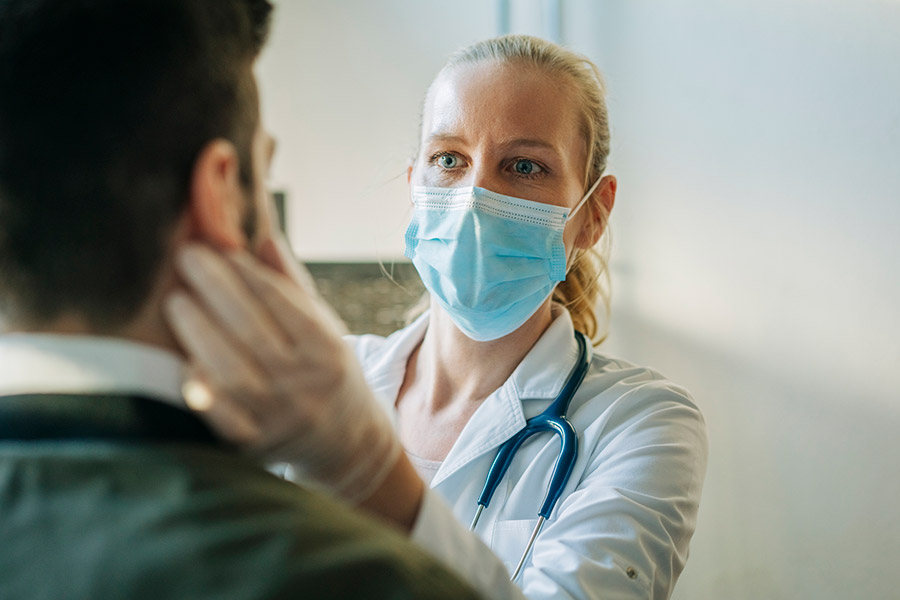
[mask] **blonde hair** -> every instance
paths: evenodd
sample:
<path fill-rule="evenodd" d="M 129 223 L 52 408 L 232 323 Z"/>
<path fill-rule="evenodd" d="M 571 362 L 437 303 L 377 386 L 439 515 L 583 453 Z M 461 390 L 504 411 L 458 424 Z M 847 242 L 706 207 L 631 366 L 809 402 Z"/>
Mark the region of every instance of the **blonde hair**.
<path fill-rule="evenodd" d="M 506 35 L 478 42 L 453 53 L 435 79 L 453 68 L 485 62 L 512 63 L 529 65 L 547 74 L 563 77 L 568 81 L 577 96 L 581 122 L 581 132 L 586 145 L 587 157 L 583 186 L 585 192 L 605 171 L 610 150 L 610 138 L 605 86 L 603 78 L 595 64 L 587 58 L 553 43 L 536 37 L 524 35 Z M 602 302 L 605 321 L 610 313 L 610 281 L 608 267 L 610 244 L 607 228 L 609 212 L 602 203 L 592 199 L 582 210 L 599 209 L 602 216 L 603 235 L 598 245 L 589 249 L 576 251 L 566 279 L 556 287 L 552 299 L 567 308 L 576 329 L 588 335 L 596 346 L 606 338 L 606 331 L 600 332 L 597 311 Z"/>

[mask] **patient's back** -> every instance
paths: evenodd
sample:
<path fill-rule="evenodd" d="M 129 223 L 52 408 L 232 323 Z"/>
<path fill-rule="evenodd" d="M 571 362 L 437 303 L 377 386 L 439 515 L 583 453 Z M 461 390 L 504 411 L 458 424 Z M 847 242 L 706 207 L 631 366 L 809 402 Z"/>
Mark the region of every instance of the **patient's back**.
<path fill-rule="evenodd" d="M 0 599 L 127 599 L 210 598 L 244 599 L 277 598 L 474 598 L 468 587 L 414 547 L 404 537 L 327 498 L 284 481 L 230 451 L 212 445 L 64 440 L 0 441 Z"/>

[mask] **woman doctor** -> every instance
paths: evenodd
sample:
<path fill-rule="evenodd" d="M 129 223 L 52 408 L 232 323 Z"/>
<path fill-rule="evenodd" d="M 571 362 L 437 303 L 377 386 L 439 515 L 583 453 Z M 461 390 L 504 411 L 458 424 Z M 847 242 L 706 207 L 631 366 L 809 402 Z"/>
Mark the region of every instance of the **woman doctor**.
<path fill-rule="evenodd" d="M 576 331 L 598 339 L 596 309 L 605 259 L 592 249 L 604 235 L 616 192 L 616 178 L 604 174 L 610 143 L 603 83 L 593 63 L 550 42 L 527 36 L 506 36 L 477 43 L 454 54 L 430 86 L 425 100 L 419 151 L 409 171 L 413 214 L 406 236 L 406 248 L 430 294 L 430 308 L 407 327 L 386 338 L 366 336 L 348 338 L 362 371 L 338 337 L 342 327 L 308 282 L 270 241 L 259 254 L 268 267 L 239 250 L 225 258 L 200 247 L 188 251 L 181 262 L 183 275 L 194 296 L 170 311 L 173 328 L 196 361 L 198 375 L 186 397 L 220 433 L 266 458 L 289 461 L 297 479 L 316 483 L 395 524 L 491 598 L 668 598 L 688 556 L 705 471 L 707 447 L 703 418 L 687 392 L 652 370 L 595 353 L 566 413 L 579 438 L 573 471 L 514 582 L 508 582 L 532 536 L 560 447 L 559 437 L 545 433 L 522 445 L 472 533 L 469 529 L 484 482 L 499 447 L 556 398 L 580 359 Z"/>

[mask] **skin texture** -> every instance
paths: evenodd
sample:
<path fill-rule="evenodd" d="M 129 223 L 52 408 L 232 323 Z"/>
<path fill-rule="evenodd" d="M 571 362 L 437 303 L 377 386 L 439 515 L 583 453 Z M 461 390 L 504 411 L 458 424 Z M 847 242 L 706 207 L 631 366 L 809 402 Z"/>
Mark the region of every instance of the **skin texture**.
<path fill-rule="evenodd" d="M 238 155 L 230 143 L 216 139 L 206 146 L 195 164 L 189 207 L 172 236 L 165 266 L 144 311 L 122 336 L 184 351 L 161 324 L 163 311 L 214 400 L 197 405 L 200 414 L 223 436 L 268 459 L 274 459 L 305 431 L 324 429 L 334 420 L 328 411 L 343 398 L 354 397 L 365 406 L 375 405 L 358 366 L 339 340 L 344 328 L 272 232 L 264 188 L 264 172 L 271 155 L 272 140 L 260 126 L 254 138 L 253 156 L 256 187 L 249 201 L 239 184 Z M 434 85 L 426 105 L 421 154 L 409 174 L 411 183 L 455 187 L 476 185 L 504 194 L 572 208 L 582 197 L 586 150 L 578 131 L 577 111 L 565 85 L 534 71 L 484 64 L 445 73 Z M 411 358 L 398 402 L 402 440 L 409 451 L 427 458 L 443 458 L 478 404 L 503 383 L 553 319 L 549 301 L 523 327 L 499 341 L 479 343 L 466 338 L 436 306 L 424 341 Z M 382 468 L 372 469 L 373 484 L 357 501 L 363 509 L 407 532 L 414 525 L 425 487 L 403 452 Z M 593 245 L 602 233 L 599 205 L 612 209 L 616 179 L 607 176 L 564 233 L 567 251 Z M 250 240 L 244 231 L 249 210 L 257 210 L 259 228 Z M 331 437 L 335 454 L 346 444 L 339 434 Z"/>
<path fill-rule="evenodd" d="M 254 189 L 248 191 L 241 186 L 239 154 L 231 141 L 211 139 L 198 154 L 191 175 L 187 207 L 170 232 L 157 277 L 143 306 L 131 321 L 108 335 L 170 350 L 190 360 L 199 383 L 207 382 L 206 390 L 222 392 L 206 399 L 198 413 L 222 436 L 265 458 L 278 455 L 279 443 L 296 436 L 303 430 L 284 431 L 285 425 L 297 422 L 281 415 L 301 416 L 304 427 L 313 428 L 329 419 L 325 409 L 335 397 L 354 397 L 383 416 L 385 424 L 381 426 L 372 418 L 372 428 L 389 432 L 381 454 L 373 453 L 374 460 L 387 455 L 391 460 L 370 470 L 374 481 L 383 485 L 362 486 L 363 501 L 360 506 L 407 531 L 415 521 L 424 486 L 400 451 L 391 426 L 371 395 L 358 365 L 342 340 L 343 325 L 319 297 L 307 274 L 298 268 L 273 230 L 265 181 L 275 144 L 259 121 L 251 147 Z M 82 315 L 71 313 L 29 331 L 93 335 L 97 334 Z M 289 300 L 274 319 L 272 307 L 284 294 Z M 283 372 L 260 369 L 260 363 L 280 355 L 283 360 L 268 360 L 268 365 Z M 236 305 L 242 308 L 241 318 L 229 318 Z M 284 369 L 291 371 L 290 385 L 285 385 Z M 389 492 L 390 485 L 397 485 L 399 499 Z M 341 435 L 334 435 L 334 443 L 341 444 Z M 255 77 L 248 65 L 246 78 Z"/>
<path fill-rule="evenodd" d="M 358 379 L 359 366 L 333 343 L 343 331 L 304 275 L 282 278 L 277 286 L 288 301 L 275 306 L 256 277 L 287 273 L 291 258 L 269 239 L 262 242 L 257 252 L 274 272 L 239 250 L 241 239 L 231 228 L 231 237 L 216 238 L 209 234 L 229 230 L 225 226 L 206 233 L 220 249 L 232 250 L 228 259 L 205 253 L 206 268 L 182 256 L 179 264 L 191 293 L 201 299 L 190 308 L 188 295 L 174 294 L 169 315 L 184 343 L 195 346 L 190 353 L 203 367 L 217 400 L 202 413 L 221 434 L 270 459 L 278 458 L 277 450 L 306 431 L 329 427 L 329 395 L 354 394 L 369 398 L 371 393 Z M 535 71 L 486 64 L 445 73 L 432 87 L 426 106 L 420 156 L 409 172 L 410 184 L 449 187 L 475 185 L 530 200 L 572 207 L 582 198 L 586 149 L 578 130 L 578 115 L 567 87 Z M 402 440 L 408 451 L 427 458 L 442 459 L 479 403 L 501 385 L 553 319 L 548 301 L 522 328 L 500 340 L 478 344 L 461 334 L 442 311 L 434 309 L 426 338 L 409 361 L 405 381 L 398 400 Z M 374 485 L 358 506 L 408 532 L 413 527 L 425 486 L 402 451 L 386 473 L 372 471 Z M 600 204 L 612 209 L 616 179 L 607 176 L 564 233 L 567 252 L 594 245 L 602 233 Z M 201 224 L 234 223 L 234 217 L 211 208 Z M 218 261 L 229 261 L 252 293 L 246 295 Z M 221 297 L 241 298 L 242 308 L 221 308 Z M 335 455 L 347 444 L 339 435 L 328 440 Z M 284 355 L 304 346 L 318 350 L 305 357 Z M 203 190 L 216 188 L 201 181 L 198 197 L 213 196 Z M 192 314 L 194 331 L 184 327 L 185 315 Z M 230 347 L 228 340 L 243 340 L 242 347 Z M 308 378 L 295 377 L 305 367 Z M 315 386 L 318 376 L 329 384 Z M 315 344 L 296 344 L 314 338 Z M 290 332 L 300 322 L 303 330 Z"/>
<path fill-rule="evenodd" d="M 442 187 L 479 186 L 498 193 L 542 203 L 573 208 L 586 193 L 583 184 L 587 159 L 586 144 L 579 130 L 578 106 L 567 83 L 530 67 L 486 62 L 445 71 L 433 84 L 425 103 L 419 153 L 408 173 L 409 184 Z M 489 394 L 502 385 L 552 321 L 552 305 L 549 298 L 522 327 L 505 337 L 490 342 L 476 342 L 462 334 L 436 302 L 432 302 L 430 321 L 424 340 L 409 358 L 405 378 L 396 403 L 403 446 L 412 454 L 430 460 L 443 460 L 473 413 Z M 616 178 L 606 175 L 585 205 L 565 227 L 564 241 L 569 258 L 575 249 L 593 247 L 603 233 L 600 205 L 611 211 L 615 200 Z"/>
<path fill-rule="evenodd" d="M 202 299 L 190 309 L 188 296 L 175 294 L 170 317 L 185 344 L 194 345 L 191 354 L 202 365 L 217 399 L 202 413 L 218 431 L 268 459 L 278 459 L 277 450 L 306 431 L 327 428 L 331 420 L 328 410 L 343 393 L 369 397 L 371 393 L 359 379 L 359 366 L 332 342 L 343 332 L 306 277 L 282 277 L 275 286 L 288 301 L 276 306 L 257 278 L 288 272 L 291 258 L 268 240 L 258 250 L 273 272 L 242 251 L 232 251 L 227 259 L 205 252 L 205 268 L 181 254 L 181 271 L 192 293 Z M 578 129 L 578 114 L 568 87 L 536 71 L 484 64 L 445 73 L 432 87 L 426 103 L 420 155 L 409 171 L 410 184 L 446 187 L 480 186 L 508 195 L 572 208 L 582 198 L 586 150 Z M 474 342 L 458 331 L 447 315 L 435 305 L 425 339 L 408 361 L 406 376 L 397 401 L 402 442 L 409 452 L 430 459 L 443 459 L 473 412 L 489 394 L 503 383 L 553 319 L 549 300 L 518 331 L 493 342 Z M 402 451 L 386 472 L 371 472 L 375 484 L 358 506 L 407 532 L 413 528 L 425 486 Z M 601 205 L 611 211 L 617 182 L 607 175 L 564 233 L 567 253 L 594 245 L 602 233 Z M 338 435 L 322 441 L 333 455 L 339 453 L 347 441 Z M 251 294 L 242 293 L 223 261 L 239 272 Z M 240 298 L 241 308 L 222 308 L 222 297 Z M 305 346 L 317 349 L 303 358 L 289 353 Z M 234 222 L 232 217 L 201 218 L 202 223 Z M 218 247 L 227 250 L 240 239 L 218 239 Z M 193 330 L 184 327 L 184 317 L 192 312 Z M 243 352 L 227 340 L 242 340 Z M 304 368 L 309 376 L 300 379 L 296 375 Z M 315 344 L 296 344 L 314 338 Z M 315 386 L 321 376 L 327 384 Z"/>
<path fill-rule="evenodd" d="M 255 402 L 252 406 L 229 402 L 226 394 L 197 411 L 221 436 L 269 458 L 264 442 L 274 438 L 281 415 L 295 407 L 296 389 L 273 391 L 265 385 L 272 381 L 252 368 L 261 356 L 272 356 L 288 337 L 269 316 L 240 322 L 245 328 L 238 333 L 221 320 L 210 299 L 234 292 L 226 283 L 239 281 L 241 260 L 245 266 L 242 291 L 266 277 L 277 277 L 279 284 L 289 286 L 293 301 L 302 307 L 298 312 L 283 311 L 284 321 L 307 324 L 307 329 L 293 332 L 294 338 L 307 341 L 302 348 L 344 348 L 341 337 L 346 331 L 331 309 L 320 299 L 307 273 L 297 266 L 270 224 L 272 215 L 264 182 L 276 145 L 260 121 L 254 134 L 251 152 L 255 186 L 249 193 L 240 185 L 238 152 L 229 140 L 213 139 L 200 151 L 193 170 L 187 208 L 172 230 L 158 276 L 146 301 L 132 321 L 107 335 L 167 349 L 189 360 L 199 378 L 233 393 L 235 385 Z M 390 466 L 381 486 L 371 491 L 359 507 L 408 532 L 415 520 L 425 487 L 403 454 Z M 306 378 L 305 385 L 324 389 L 318 396 L 327 402 L 329 393 L 353 393 L 375 403 L 350 353 L 327 352 L 293 357 L 293 370 L 317 375 Z M 95 332 L 86 319 L 77 314 L 67 314 L 30 331 L 94 336 Z M 189 277 L 186 256 L 199 250 L 215 262 L 193 270 L 195 277 Z M 265 302 L 258 297 L 250 297 L 248 309 L 258 315 L 267 315 Z M 206 350 L 204 363 L 197 363 L 200 345 Z M 395 498 L 388 486 L 396 484 L 401 496 Z M 247 222 L 257 224 L 251 236 L 247 235 Z M 188 339 L 196 340 L 193 348 L 184 342 Z M 189 335 L 202 328 L 203 335 Z M 263 276 L 253 276 L 262 269 Z"/>

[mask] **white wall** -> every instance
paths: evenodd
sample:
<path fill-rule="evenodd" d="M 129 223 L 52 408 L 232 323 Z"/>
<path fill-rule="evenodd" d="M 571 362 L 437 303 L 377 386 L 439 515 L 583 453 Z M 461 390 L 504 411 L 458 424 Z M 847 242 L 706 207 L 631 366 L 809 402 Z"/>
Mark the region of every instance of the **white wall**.
<path fill-rule="evenodd" d="M 493 3 L 482 0 L 439 2 L 412 0 L 277 0 L 271 40 L 256 69 L 261 87 L 263 119 L 279 141 L 270 181 L 273 188 L 288 191 L 288 228 L 294 249 L 306 260 L 365 260 L 402 258 L 404 233 L 410 206 L 406 182 L 406 166 L 416 147 L 421 98 L 446 56 L 457 48 L 495 33 L 496 13 Z"/>
<path fill-rule="evenodd" d="M 610 351 L 654 365 L 692 389 L 705 411 L 711 437 L 711 454 L 703 507 L 690 561 L 675 596 L 682 599 L 900 598 L 900 434 L 900 44 L 900 3 L 870 0 L 841 1 L 763 0 L 652 2 L 610 2 L 568 2 L 567 40 L 597 59 L 608 78 L 614 141 L 611 169 L 620 176 L 621 190 L 614 216 L 617 288 Z"/>
<path fill-rule="evenodd" d="M 563 0 L 563 41 L 593 57 L 607 74 L 613 130 L 611 170 L 620 177 L 620 193 L 613 217 L 615 247 L 615 303 L 609 352 L 655 366 L 693 391 L 707 416 L 712 446 L 704 501 L 690 561 L 675 594 L 677 600 L 900 598 L 900 376 L 900 3 L 895 0 L 658 0 Z M 448 51 L 496 31 L 495 3 L 476 0 L 445 2 L 418 0 L 314 2 L 282 0 L 271 45 L 260 65 L 265 115 L 281 141 L 273 179 L 292 193 L 291 234 L 301 258 L 330 260 L 400 256 L 407 208 L 405 181 L 401 175 L 414 144 L 420 97 Z M 512 28 L 535 32 L 542 0 L 513 1 Z"/>

